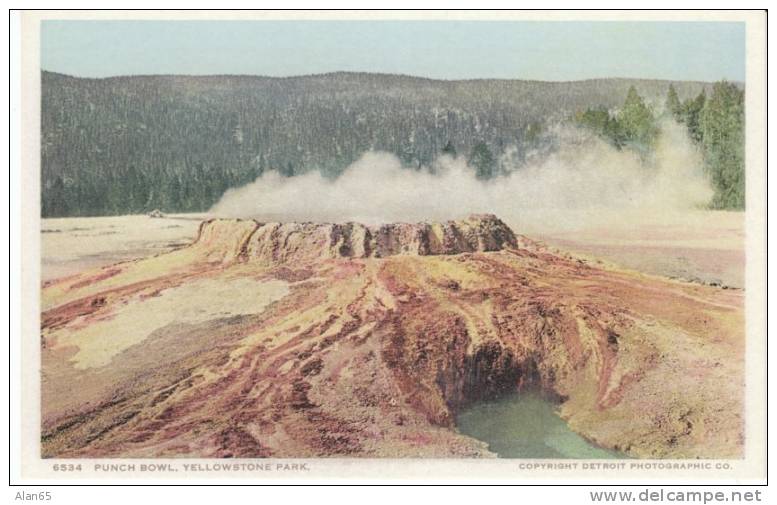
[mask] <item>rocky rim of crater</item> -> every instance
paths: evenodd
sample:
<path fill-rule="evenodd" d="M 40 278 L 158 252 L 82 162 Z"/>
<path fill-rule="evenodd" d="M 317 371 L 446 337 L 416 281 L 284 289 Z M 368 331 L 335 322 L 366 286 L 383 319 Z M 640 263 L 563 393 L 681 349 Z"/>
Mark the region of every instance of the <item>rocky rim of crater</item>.
<path fill-rule="evenodd" d="M 279 263 L 306 261 L 333 258 L 381 258 L 399 255 L 427 256 L 496 251 L 516 247 L 526 238 L 515 235 L 505 223 L 492 214 L 475 214 L 464 219 L 430 223 L 396 223 L 368 226 L 356 222 L 336 223 L 261 222 L 251 219 L 211 219 L 203 222 L 192 247 L 206 254 L 210 260 L 229 262 L 237 260 Z"/>

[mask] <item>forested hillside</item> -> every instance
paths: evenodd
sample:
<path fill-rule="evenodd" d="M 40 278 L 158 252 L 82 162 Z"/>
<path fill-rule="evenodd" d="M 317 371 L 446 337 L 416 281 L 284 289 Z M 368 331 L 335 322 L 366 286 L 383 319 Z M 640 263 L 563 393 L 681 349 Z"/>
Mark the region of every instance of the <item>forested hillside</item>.
<path fill-rule="evenodd" d="M 607 140 L 618 149 L 630 148 L 649 156 L 653 149 L 660 129 L 659 122 L 664 118 L 670 118 L 686 127 L 688 135 L 704 156 L 704 167 L 714 190 L 714 195 L 709 207 L 720 209 L 745 209 L 745 124 L 744 91 L 735 83 L 722 81 L 714 84 L 709 99 L 706 90 L 702 90 L 697 96 L 681 101 L 674 85 L 669 85 L 664 107 L 656 110 L 645 102 L 634 87 L 630 88 L 624 104 L 614 112 L 601 107 L 578 112 L 575 117 L 578 124 L 591 129 Z"/>
<path fill-rule="evenodd" d="M 333 178 L 369 149 L 394 152 L 409 169 L 418 168 L 445 152 L 466 156 L 481 178 L 492 177 L 494 161 L 508 148 L 514 148 L 517 161 L 538 142 L 544 129 L 588 109 L 608 112 L 623 106 L 631 87 L 648 103 L 663 105 L 670 83 L 681 104 L 714 89 L 705 83 L 610 79 L 562 83 L 509 80 L 440 81 L 404 76 L 346 73 L 286 78 L 239 76 L 138 76 L 88 80 L 43 71 L 42 80 L 42 211 L 44 216 L 102 215 L 146 212 L 154 208 L 178 212 L 207 210 L 227 189 L 248 183 L 267 170 L 276 170 L 288 177 L 316 169 Z M 636 133 L 651 136 L 650 130 Z"/>

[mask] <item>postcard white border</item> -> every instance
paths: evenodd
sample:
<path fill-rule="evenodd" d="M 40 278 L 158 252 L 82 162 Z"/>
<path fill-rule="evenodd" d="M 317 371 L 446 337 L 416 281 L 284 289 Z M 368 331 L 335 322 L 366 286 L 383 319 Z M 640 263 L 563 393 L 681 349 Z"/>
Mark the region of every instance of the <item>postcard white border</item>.
<path fill-rule="evenodd" d="M 105 484 L 182 483 L 353 483 L 399 481 L 421 483 L 443 482 L 472 483 L 579 484 L 604 483 L 631 484 L 662 483 L 755 484 L 765 482 L 766 326 L 765 226 L 766 108 L 766 25 L 764 11 L 563 11 L 559 12 L 533 11 L 351 11 L 345 12 L 289 11 L 39 11 L 22 13 L 21 106 L 22 155 L 21 188 L 22 306 L 21 335 L 10 335 L 10 339 L 21 339 L 21 357 L 12 351 L 11 363 L 21 363 L 21 407 L 18 425 L 11 424 L 12 439 L 18 434 L 21 467 L 15 472 L 12 460 L 12 479 L 40 484 L 53 483 Z M 254 463 L 306 463 L 308 471 L 216 472 L 95 472 L 94 464 L 169 464 L 223 464 L 223 460 L 183 459 L 169 460 L 44 460 L 40 458 L 39 350 L 40 222 L 40 100 L 39 23 L 45 19 L 333 19 L 496 20 L 525 20 L 740 21 L 746 23 L 746 167 L 747 198 L 746 221 L 746 370 L 746 457 L 742 460 L 702 460 L 711 464 L 711 469 L 686 471 L 631 469 L 612 471 L 580 470 L 525 470 L 533 460 L 379 459 L 245 460 Z M 74 475 L 53 472 L 53 464 L 78 461 L 87 469 Z M 638 460 L 639 463 L 665 465 L 673 461 Z M 715 467 L 727 464 L 729 469 Z"/>

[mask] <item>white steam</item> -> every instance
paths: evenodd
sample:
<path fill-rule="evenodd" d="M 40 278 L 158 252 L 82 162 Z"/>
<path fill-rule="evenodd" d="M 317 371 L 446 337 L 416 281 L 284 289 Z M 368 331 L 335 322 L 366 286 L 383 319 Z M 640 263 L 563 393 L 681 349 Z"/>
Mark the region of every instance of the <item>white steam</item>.
<path fill-rule="evenodd" d="M 648 162 L 628 149 L 618 150 L 601 140 L 573 129 L 561 129 L 557 132 L 559 147 L 550 154 L 541 156 L 488 181 L 480 181 L 462 158 L 441 157 L 431 166 L 418 171 L 403 168 L 396 156 L 382 152 L 367 152 L 335 180 L 326 179 L 316 172 L 286 179 L 274 171 L 268 172 L 254 182 L 243 187 L 227 191 L 210 212 L 222 217 L 251 217 L 267 221 L 320 221 L 333 222 L 356 221 L 369 224 L 402 221 L 408 222 L 456 219 L 475 213 L 492 213 L 523 230 L 573 228 L 597 221 L 689 210 L 707 204 L 713 192 L 703 172 L 700 155 L 688 138 L 683 127 L 668 122 L 662 126 L 656 149 Z"/>

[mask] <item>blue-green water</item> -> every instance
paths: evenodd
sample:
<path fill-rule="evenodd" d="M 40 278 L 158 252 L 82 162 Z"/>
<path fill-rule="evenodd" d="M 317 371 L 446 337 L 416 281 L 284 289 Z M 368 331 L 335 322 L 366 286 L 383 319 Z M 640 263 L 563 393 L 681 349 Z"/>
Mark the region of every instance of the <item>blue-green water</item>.
<path fill-rule="evenodd" d="M 460 413 L 457 419 L 457 425 L 461 433 L 488 443 L 489 450 L 504 458 L 600 459 L 624 458 L 623 454 L 595 446 L 569 428 L 564 420 L 559 417 L 554 404 L 536 392 L 525 392 L 506 397 L 495 401 L 476 404 Z"/>

